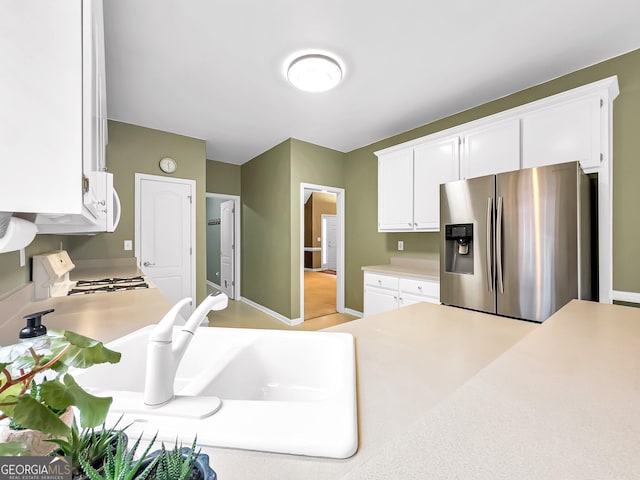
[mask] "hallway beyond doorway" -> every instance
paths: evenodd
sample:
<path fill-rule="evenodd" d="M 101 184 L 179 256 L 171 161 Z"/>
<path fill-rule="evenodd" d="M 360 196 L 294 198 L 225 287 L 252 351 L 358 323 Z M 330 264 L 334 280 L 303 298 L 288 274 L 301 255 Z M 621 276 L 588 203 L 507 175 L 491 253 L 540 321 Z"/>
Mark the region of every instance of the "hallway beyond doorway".
<path fill-rule="evenodd" d="M 305 306 L 304 315 L 304 320 L 306 321 L 313 318 L 336 313 L 336 275 L 331 273 L 308 271 L 304 271 L 304 302 Z"/>

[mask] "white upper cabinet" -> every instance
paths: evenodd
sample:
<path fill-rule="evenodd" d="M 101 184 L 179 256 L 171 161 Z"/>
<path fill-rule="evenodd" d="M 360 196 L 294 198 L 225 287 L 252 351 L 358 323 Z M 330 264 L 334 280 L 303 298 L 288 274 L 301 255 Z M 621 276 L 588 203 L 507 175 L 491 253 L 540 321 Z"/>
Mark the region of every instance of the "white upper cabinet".
<path fill-rule="evenodd" d="M 587 98 L 566 102 L 524 115 L 522 120 L 523 124 L 523 168 L 535 167 L 574 161 L 580 161 L 583 168 L 595 167 L 600 164 L 603 151 L 601 144 L 601 111 L 604 103 L 599 95 Z"/>
<path fill-rule="evenodd" d="M 539 166 L 579 160 L 586 173 L 599 172 L 599 188 L 602 193 L 608 188 L 608 167 L 611 154 L 611 127 L 612 103 L 618 92 L 617 77 L 612 77 L 549 97 L 376 152 L 379 159 L 379 231 L 439 231 L 439 187 L 441 183 Z M 606 207 L 599 207 L 601 218 L 607 217 L 602 223 L 608 224 Z"/>
<path fill-rule="evenodd" d="M 389 231 L 413 229 L 413 149 L 408 149 L 382 156 L 378 160 L 378 227 L 379 231 Z"/>
<path fill-rule="evenodd" d="M 418 147 L 414 148 L 414 202 L 413 206 L 414 212 L 414 222 L 413 226 L 415 230 L 439 230 L 439 184 L 459 180 L 459 136 L 450 138 L 427 143 Z"/>
<path fill-rule="evenodd" d="M 0 153 L 4 169 L 0 177 L 0 211 L 44 213 L 59 215 L 83 215 L 89 218 L 104 216 L 105 186 L 95 178 L 105 167 L 106 118 L 104 78 L 104 54 L 101 0 L 61 0 L 49 2 L 0 2 L 0 63 L 5 74 L 0 76 Z"/>
<path fill-rule="evenodd" d="M 466 179 L 516 170 L 520 169 L 520 120 L 516 118 L 494 123 L 466 132 L 463 137 L 462 150 L 460 161 L 460 179 Z"/>

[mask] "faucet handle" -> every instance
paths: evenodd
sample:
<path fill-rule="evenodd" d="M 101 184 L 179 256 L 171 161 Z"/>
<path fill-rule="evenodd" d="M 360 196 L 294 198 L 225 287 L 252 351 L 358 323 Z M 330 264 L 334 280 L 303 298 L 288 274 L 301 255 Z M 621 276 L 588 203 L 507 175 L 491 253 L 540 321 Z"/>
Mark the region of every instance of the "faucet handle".
<path fill-rule="evenodd" d="M 163 317 L 151 333 L 149 337 L 149 341 L 164 343 L 171 343 L 172 341 L 173 327 L 176 321 L 180 311 L 183 307 L 191 303 L 192 298 L 188 297 L 175 304 Z"/>

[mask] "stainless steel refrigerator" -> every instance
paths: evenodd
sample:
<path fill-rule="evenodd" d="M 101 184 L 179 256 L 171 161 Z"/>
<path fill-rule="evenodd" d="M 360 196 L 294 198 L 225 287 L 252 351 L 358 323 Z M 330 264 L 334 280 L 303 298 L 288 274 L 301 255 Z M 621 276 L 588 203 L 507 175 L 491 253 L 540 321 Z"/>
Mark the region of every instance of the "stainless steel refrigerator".
<path fill-rule="evenodd" d="M 542 322 L 573 298 L 592 299 L 591 276 L 591 238 L 590 191 L 589 182 L 577 162 L 572 162 L 452 182 L 440 186 L 440 300 L 445 304 L 532 321 Z"/>

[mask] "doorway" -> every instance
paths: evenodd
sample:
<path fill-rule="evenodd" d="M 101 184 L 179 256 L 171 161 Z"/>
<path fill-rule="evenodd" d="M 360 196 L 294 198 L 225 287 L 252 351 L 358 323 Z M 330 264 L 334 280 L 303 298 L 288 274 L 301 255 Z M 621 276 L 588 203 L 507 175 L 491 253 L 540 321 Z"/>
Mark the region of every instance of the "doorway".
<path fill-rule="evenodd" d="M 240 222 L 239 214 L 240 210 L 240 197 L 233 195 L 206 193 L 206 211 L 207 225 L 206 229 L 207 259 L 207 282 L 208 286 L 222 291 L 227 294 L 230 299 L 240 300 Z"/>
<path fill-rule="evenodd" d="M 335 313 L 344 313 L 344 189 L 328 186 L 301 183 L 300 242 L 300 317 L 305 320 Z"/>
<path fill-rule="evenodd" d="M 172 304 L 188 297 L 193 298 L 192 303 L 181 312 L 185 318 L 192 312 L 195 295 L 195 205 L 193 201 L 195 189 L 195 181 L 186 179 L 173 178 L 135 173 L 135 231 L 134 235 L 135 253 L 139 269 L 151 279 Z"/>

